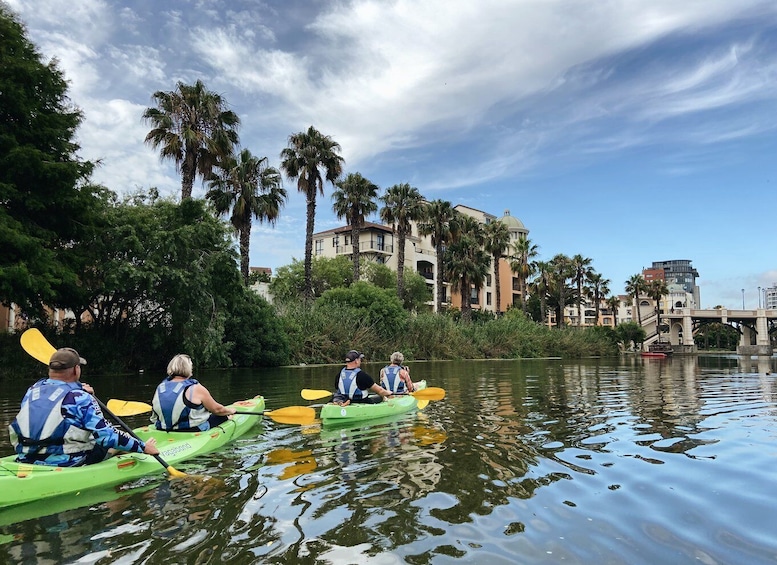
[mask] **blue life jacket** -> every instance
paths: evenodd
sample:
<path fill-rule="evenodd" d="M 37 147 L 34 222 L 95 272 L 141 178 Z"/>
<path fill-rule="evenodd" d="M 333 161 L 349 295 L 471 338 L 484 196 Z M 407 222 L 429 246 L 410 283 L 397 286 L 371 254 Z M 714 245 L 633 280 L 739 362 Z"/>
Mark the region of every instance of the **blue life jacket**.
<path fill-rule="evenodd" d="M 402 394 L 406 392 L 405 382 L 401 379 L 399 374 L 402 367 L 397 365 L 389 365 L 383 368 L 384 378 L 383 376 L 381 383 L 382 387 L 396 394 Z"/>
<path fill-rule="evenodd" d="M 183 430 L 196 428 L 204 431 L 209 429 L 208 420 L 211 414 L 202 404 L 196 405 L 186 398 L 186 391 L 192 386 L 198 384 L 197 379 L 189 378 L 182 381 L 172 382 L 171 378 L 168 378 L 158 385 L 152 401 L 153 411 L 150 420 L 155 423 L 156 429 L 168 431 Z"/>
<path fill-rule="evenodd" d="M 338 391 L 352 400 L 360 400 L 366 396 L 366 394 L 358 388 L 356 381 L 357 374 L 360 372 L 360 368 L 349 369 L 343 368 L 340 373 L 338 384 Z"/>
<path fill-rule="evenodd" d="M 72 391 L 83 391 L 79 382 L 64 382 L 46 378 L 38 381 L 29 388 L 22 401 L 20 411 L 9 427 L 10 439 L 16 451 L 18 460 L 24 462 L 45 462 L 51 464 L 71 465 L 80 463 L 95 446 L 95 440 L 91 432 L 77 427 L 66 421 L 62 414 L 62 403 Z M 71 394 L 69 402 L 74 402 Z"/>

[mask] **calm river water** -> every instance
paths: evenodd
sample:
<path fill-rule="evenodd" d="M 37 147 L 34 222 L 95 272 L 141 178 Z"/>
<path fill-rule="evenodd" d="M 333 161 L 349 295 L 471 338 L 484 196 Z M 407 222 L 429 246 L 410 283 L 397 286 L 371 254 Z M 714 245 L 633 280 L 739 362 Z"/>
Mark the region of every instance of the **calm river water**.
<path fill-rule="evenodd" d="M 684 564 L 764 564 L 777 562 L 777 359 L 693 356 L 662 360 L 634 358 L 574 361 L 546 360 L 411 363 L 412 377 L 446 389 L 448 396 L 417 413 L 356 428 L 299 427 L 261 419 L 249 434 L 218 452 L 176 467 L 211 479 L 168 481 L 162 473 L 109 491 L 79 494 L 80 508 L 63 510 L 43 501 L 21 511 L 0 512 L 0 563 L 200 563 L 361 563 Z M 298 396 L 301 388 L 330 388 L 335 366 L 202 373 L 197 375 L 223 403 L 263 393 L 269 408 L 307 404 Z M 149 401 L 158 379 L 155 375 L 90 378 L 87 371 L 84 380 L 93 384 L 99 396 Z M 0 422 L 5 429 L 31 379 L 2 383 Z M 0 432 L 0 456 L 12 452 L 5 433 Z M 126 419 L 132 425 L 146 423 L 143 416 Z M 365 369 L 376 375 L 380 365 L 366 364 Z"/>

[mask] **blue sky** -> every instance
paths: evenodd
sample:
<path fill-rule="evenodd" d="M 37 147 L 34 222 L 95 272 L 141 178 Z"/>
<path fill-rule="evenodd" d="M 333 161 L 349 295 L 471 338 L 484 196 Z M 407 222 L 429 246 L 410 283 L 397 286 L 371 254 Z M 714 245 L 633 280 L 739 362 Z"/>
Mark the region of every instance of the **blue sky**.
<path fill-rule="evenodd" d="M 777 284 L 777 4 L 772 0 L 612 0 L 604 3 L 569 0 L 430 0 L 366 1 L 134 0 L 5 0 L 27 26 L 29 36 L 46 58 L 56 57 L 71 85 L 70 96 L 86 115 L 79 133 L 82 158 L 102 161 L 93 179 L 120 193 L 155 186 L 164 194 L 180 194 L 180 177 L 143 141 L 149 127 L 140 120 L 153 92 L 200 80 L 224 97 L 241 118 L 240 143 L 275 166 L 290 134 L 312 125 L 341 144 L 346 172 L 359 172 L 383 188 L 407 181 L 429 199 L 443 198 L 501 216 L 506 209 L 524 222 L 544 261 L 558 253 L 587 255 L 615 293 L 623 293 L 624 280 L 656 261 L 690 259 L 699 272 L 702 306 L 742 307 L 757 307 L 758 288 Z M 251 244 L 251 265 L 276 268 L 304 255 L 305 201 L 292 182 L 285 183 L 291 196 L 275 227 L 255 224 Z M 318 205 L 316 232 L 342 225 L 331 212 L 330 186 Z M 197 181 L 194 196 L 205 194 Z"/>

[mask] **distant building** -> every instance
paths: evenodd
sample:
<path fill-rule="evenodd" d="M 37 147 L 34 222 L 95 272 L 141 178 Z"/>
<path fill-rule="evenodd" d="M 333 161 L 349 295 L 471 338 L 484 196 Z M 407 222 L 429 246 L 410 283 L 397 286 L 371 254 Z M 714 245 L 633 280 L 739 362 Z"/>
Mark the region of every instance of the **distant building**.
<path fill-rule="evenodd" d="M 764 308 L 769 309 L 777 309 L 777 283 L 773 283 L 772 287 L 764 289 Z"/>
<path fill-rule="evenodd" d="M 506 224 L 510 233 L 511 243 L 504 258 L 500 259 L 498 266 L 500 277 L 501 311 L 506 310 L 509 305 L 518 304 L 520 292 L 506 256 L 512 252 L 512 245 L 521 235 L 527 236 L 529 231 L 522 222 L 507 210 L 501 219 L 494 215 L 465 205 L 457 205 L 453 208 L 461 213 L 472 217 L 485 224 L 500 220 Z M 397 239 L 391 226 L 373 222 L 367 222 L 360 228 L 359 241 L 360 260 L 373 261 L 384 264 L 396 271 L 398 258 Z M 413 270 L 425 278 L 433 297 L 428 306 L 433 309 L 436 303 L 436 252 L 430 236 L 419 235 L 417 222 L 412 222 L 411 229 L 405 240 L 405 268 Z M 333 258 L 342 255 L 350 257 L 353 251 L 351 226 L 343 226 L 313 234 L 313 256 Z M 478 290 L 473 288 L 470 299 L 473 309 L 496 311 L 494 265 L 491 265 L 484 287 Z M 453 308 L 461 308 L 459 292 L 451 293 L 450 283 L 444 281 L 442 303 Z"/>
<path fill-rule="evenodd" d="M 699 275 L 698 271 L 692 266 L 690 260 L 671 260 L 654 262 L 651 268 L 643 270 L 643 277 L 648 282 L 663 278 L 671 292 L 679 295 L 680 289 L 689 295 L 680 301 L 676 295 L 671 303 L 674 308 L 681 307 L 700 308 L 700 293 L 699 288 L 696 284 L 696 279 Z M 678 307 L 680 303 L 684 304 Z"/>

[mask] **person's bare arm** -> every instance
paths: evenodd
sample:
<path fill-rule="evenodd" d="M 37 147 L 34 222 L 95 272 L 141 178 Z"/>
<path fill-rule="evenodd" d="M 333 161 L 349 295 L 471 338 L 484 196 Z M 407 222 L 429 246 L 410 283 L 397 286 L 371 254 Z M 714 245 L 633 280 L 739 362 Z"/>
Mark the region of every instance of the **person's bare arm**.
<path fill-rule="evenodd" d="M 410 376 L 409 371 L 406 366 L 400 370 L 400 376 L 403 380 L 408 391 L 411 392 L 415 392 L 415 386 Z"/>
<path fill-rule="evenodd" d="M 191 399 L 194 404 L 202 404 L 204 408 L 213 414 L 221 416 L 227 416 L 235 413 L 235 409 L 226 407 L 216 401 L 205 386 L 198 384 L 194 386 Z"/>

